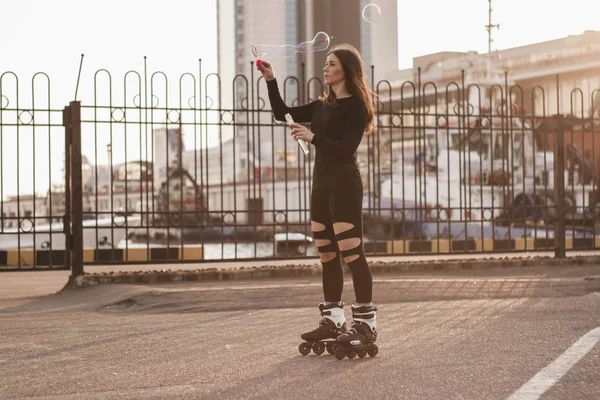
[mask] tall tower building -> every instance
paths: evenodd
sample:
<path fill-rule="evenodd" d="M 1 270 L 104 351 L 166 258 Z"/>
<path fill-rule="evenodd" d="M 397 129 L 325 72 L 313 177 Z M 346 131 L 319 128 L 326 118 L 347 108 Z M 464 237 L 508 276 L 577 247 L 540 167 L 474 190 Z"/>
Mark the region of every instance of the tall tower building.
<path fill-rule="evenodd" d="M 397 0 L 378 0 L 377 4 L 381 10 L 381 15 L 371 24 L 362 19 L 362 9 L 371 2 L 367 0 L 217 0 L 218 42 L 218 69 L 221 86 L 220 109 L 256 109 L 264 105 L 257 103 L 257 92 L 252 102 L 252 75 L 256 81 L 261 73 L 251 70 L 251 61 L 256 61 L 251 51 L 251 45 L 293 45 L 312 40 L 318 31 L 326 32 L 331 38 L 331 45 L 348 42 L 359 50 L 364 60 L 367 76 L 371 80 L 371 66 L 375 65 L 375 80 L 385 79 L 387 72 L 397 71 L 398 57 L 397 20 Z M 316 99 L 322 91 L 317 82 L 311 84 L 309 93 L 305 93 L 306 87 L 302 84 L 314 77 L 322 81 L 322 70 L 328 51 L 299 53 L 290 57 L 284 55 L 270 54 L 261 57 L 273 64 L 282 94 L 289 105 L 301 104 L 310 99 Z M 274 157 L 272 149 L 283 149 L 283 143 L 289 136 L 277 135 L 272 141 L 264 137 L 251 138 L 256 134 L 256 129 L 251 133 L 246 124 L 247 113 L 237 112 L 235 118 L 237 125 L 235 129 L 236 145 L 240 159 L 231 161 L 238 163 L 238 171 L 243 171 L 259 158 L 263 162 L 269 162 L 268 157 Z M 233 126 L 220 126 L 224 142 L 235 136 Z M 261 101 L 268 102 L 265 84 L 259 86 Z M 298 78 L 299 88 L 293 79 L 284 85 L 284 79 L 291 76 Z M 265 151 L 250 155 L 259 146 Z M 293 141 L 287 148 L 295 148 Z"/>
<path fill-rule="evenodd" d="M 368 77 L 371 79 L 371 66 L 375 66 L 375 77 L 377 81 L 385 78 L 389 72 L 398 71 L 398 15 L 397 0 L 378 0 L 376 3 L 382 14 L 371 23 L 362 18 L 362 10 L 372 1 L 366 0 L 298 0 L 298 27 L 300 36 L 312 38 L 316 32 L 323 31 L 329 34 L 332 39 L 331 45 L 343 43 L 348 43 L 360 50 Z M 321 70 L 324 64 L 326 52 L 301 55 L 298 62 L 304 62 L 307 66 L 306 72 L 308 77 L 322 77 Z"/>
<path fill-rule="evenodd" d="M 223 87 L 230 88 L 236 75 L 241 75 L 250 78 L 252 72 L 257 79 L 259 71 L 251 71 L 251 62 L 256 60 L 251 51 L 251 45 L 258 45 L 262 44 L 273 45 L 298 44 L 301 40 L 297 27 L 297 4 L 299 0 L 258 1 L 247 0 L 218 0 L 218 42 L 219 74 Z M 297 76 L 299 63 L 296 56 L 291 57 L 275 54 L 268 54 L 262 57 L 273 64 L 278 77 Z M 246 95 L 241 79 L 236 85 L 237 108 Z M 224 100 L 232 101 L 232 93 L 223 93 Z"/>
<path fill-rule="evenodd" d="M 258 101 L 269 102 L 265 84 L 260 85 L 260 94 L 252 92 L 256 81 L 260 76 L 259 72 L 251 69 L 251 62 L 257 62 L 251 50 L 251 45 L 274 45 L 297 44 L 304 40 L 299 36 L 297 7 L 299 0 L 260 1 L 256 0 L 217 0 L 218 44 L 218 69 L 221 85 L 221 109 L 257 109 L 264 106 L 268 109 L 269 105 L 254 103 Z M 256 131 L 250 131 L 246 125 L 248 116 L 245 112 L 238 112 L 235 117 L 236 127 L 222 125 L 221 132 L 224 141 L 231 139 L 235 135 L 238 160 L 230 160 L 238 164 L 237 171 L 242 175 L 257 162 L 258 154 L 250 154 L 259 146 L 268 147 L 271 138 L 256 137 Z M 269 54 L 260 57 L 272 63 L 280 83 L 280 88 L 288 104 L 297 104 L 302 101 L 298 97 L 299 90 L 293 85 L 284 85 L 284 79 L 289 76 L 298 76 L 300 63 L 297 56 L 288 57 L 280 54 Z M 261 161 L 267 163 L 270 152 L 266 150 L 260 153 Z M 274 141 L 286 139 L 277 135 Z M 262 114 L 262 124 L 267 116 Z M 256 100 L 259 94 L 262 100 Z M 254 82 L 250 79 L 254 75 Z"/>
<path fill-rule="evenodd" d="M 397 0 L 378 0 L 377 4 L 381 10 L 381 14 L 375 22 L 369 23 L 362 18 L 362 10 L 371 2 L 367 0 L 288 0 L 268 1 L 246 0 L 218 0 L 218 35 L 219 73 L 222 84 L 229 88 L 235 76 L 239 74 L 250 77 L 250 61 L 256 61 L 250 50 L 251 44 L 293 45 L 312 40 L 317 32 L 324 31 L 332 38 L 331 44 L 348 43 L 355 47 L 361 52 L 369 78 L 372 64 L 376 67 L 376 80 L 384 79 L 387 73 L 398 69 L 398 16 Z M 322 71 L 327 51 L 306 54 L 300 53 L 290 57 L 278 55 L 265 55 L 265 59 L 273 63 L 277 76 L 281 79 L 292 75 L 301 79 L 303 71 L 300 65 L 305 64 L 304 77 L 308 79 L 313 77 L 322 78 Z M 232 93 L 223 93 L 224 100 L 232 101 Z M 243 96 L 241 88 L 236 90 L 237 96 Z M 288 96 L 291 102 L 294 97 Z"/>

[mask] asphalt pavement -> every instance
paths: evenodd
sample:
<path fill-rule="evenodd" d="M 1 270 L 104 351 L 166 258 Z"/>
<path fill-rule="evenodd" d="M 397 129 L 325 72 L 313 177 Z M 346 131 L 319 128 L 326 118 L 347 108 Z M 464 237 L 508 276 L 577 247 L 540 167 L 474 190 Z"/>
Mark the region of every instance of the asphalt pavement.
<path fill-rule="evenodd" d="M 374 300 L 378 308 L 379 354 L 374 358 L 336 360 L 332 355 L 299 355 L 300 332 L 316 327 L 319 317 L 316 305 L 322 298 L 319 278 L 241 280 L 233 282 L 174 282 L 163 284 L 102 284 L 91 287 L 61 290 L 69 275 L 68 271 L 0 273 L 0 399 L 296 399 L 327 398 L 364 399 L 600 399 L 600 265 L 538 267 L 495 268 L 483 270 L 443 270 L 374 275 Z M 349 304 L 353 299 L 352 284 L 347 276 L 343 299 Z"/>

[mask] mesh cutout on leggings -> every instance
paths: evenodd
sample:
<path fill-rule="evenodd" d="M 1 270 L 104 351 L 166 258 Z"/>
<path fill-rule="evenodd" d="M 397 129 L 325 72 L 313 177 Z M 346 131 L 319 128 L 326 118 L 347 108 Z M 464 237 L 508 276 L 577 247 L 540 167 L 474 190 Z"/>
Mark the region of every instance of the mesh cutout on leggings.
<path fill-rule="evenodd" d="M 336 234 L 336 239 L 341 253 L 346 263 L 350 263 L 359 259 L 361 255 L 362 246 L 362 239 L 356 233 L 358 229 L 352 224 L 343 222 L 338 225 L 334 224 L 334 226 L 341 227 L 340 233 Z"/>
<path fill-rule="evenodd" d="M 348 264 L 359 259 L 360 258 L 360 254 L 351 254 L 353 255 L 346 256 L 344 257 L 344 261 L 347 265 Z"/>
<path fill-rule="evenodd" d="M 342 221 L 338 221 L 333 224 L 333 228 L 336 235 L 339 235 L 352 230 L 355 228 L 355 224 L 347 222 Z"/>
<path fill-rule="evenodd" d="M 327 229 L 317 231 L 313 231 L 313 235 L 318 249 L 321 262 L 328 262 L 338 257 L 339 255 L 337 244 L 332 238 L 334 236 L 331 228 Z M 314 223 L 323 225 L 315 221 L 310 222 Z M 330 243 L 321 244 L 327 241 Z"/>
<path fill-rule="evenodd" d="M 326 231 L 326 226 L 320 222 L 314 221 L 311 220 L 311 230 L 314 232 L 319 232 Z"/>

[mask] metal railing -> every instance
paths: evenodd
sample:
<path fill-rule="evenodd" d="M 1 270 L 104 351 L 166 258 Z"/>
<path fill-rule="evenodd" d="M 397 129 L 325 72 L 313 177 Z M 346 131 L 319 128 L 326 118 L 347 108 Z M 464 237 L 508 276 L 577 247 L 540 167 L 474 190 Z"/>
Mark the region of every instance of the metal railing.
<path fill-rule="evenodd" d="M 64 220 L 67 195 L 64 190 L 54 196 L 47 195 L 49 188 L 58 183 L 61 187 L 65 187 L 64 182 L 57 182 L 61 169 L 69 167 L 64 163 L 65 137 L 61 109 L 53 108 L 50 79 L 45 73 L 38 73 L 33 76 L 28 87 L 22 91 L 18 76 L 10 71 L 0 75 L 0 269 L 28 267 L 34 265 L 43 265 L 53 268 L 69 268 L 69 252 L 65 251 L 66 240 Z M 30 99 L 24 100 L 25 94 L 31 94 Z M 58 208 L 63 210 L 59 213 L 52 212 Z"/>
<path fill-rule="evenodd" d="M 0 155 L 0 190 L 3 196 L 0 238 L 0 261 L 15 268 L 63 265 L 82 272 L 83 264 L 184 262 L 309 257 L 318 255 L 310 234 L 310 196 L 315 149 L 305 156 L 290 137 L 285 123 L 273 120 L 263 78 L 239 76 L 224 85 L 217 74 L 202 75 L 201 67 L 197 74 L 183 74 L 173 86 L 164 73 L 142 74 L 130 70 L 116 86 L 108 70 L 94 73 L 93 94 L 84 102 L 72 102 L 63 111 L 63 121 L 56 121 L 60 111 L 50 108 L 50 82 L 46 75 L 33 76 L 31 107 L 19 103 L 18 78 L 7 72 L 0 77 Z M 435 254 L 551 250 L 560 258 L 569 249 L 597 249 L 597 180 L 600 164 L 596 133 L 600 124 L 595 92 L 574 89 L 566 96 L 557 77 L 553 89 L 512 85 L 507 74 L 500 83 L 485 85 L 467 84 L 464 72 L 461 82 L 421 83 L 420 71 L 415 81 L 393 86 L 389 81 L 373 82 L 377 129 L 363 139 L 356 156 L 363 179 L 365 248 L 368 254 Z M 324 87 L 320 80 L 289 77 L 279 84 L 289 106 L 317 100 Z M 39 148 L 48 154 L 45 185 L 41 185 L 38 172 L 23 174 L 27 160 L 33 159 L 33 171 L 39 171 Z M 36 80 L 47 78 L 47 105 L 38 107 Z M 23 182 L 34 189 L 32 211 L 21 206 L 28 195 Z M 32 132 L 33 146 L 24 148 L 22 138 Z M 63 173 L 56 175 L 56 159 L 61 159 Z M 42 131 L 48 138 L 48 144 L 38 142 Z M 8 77 L 18 83 L 7 91 Z"/>

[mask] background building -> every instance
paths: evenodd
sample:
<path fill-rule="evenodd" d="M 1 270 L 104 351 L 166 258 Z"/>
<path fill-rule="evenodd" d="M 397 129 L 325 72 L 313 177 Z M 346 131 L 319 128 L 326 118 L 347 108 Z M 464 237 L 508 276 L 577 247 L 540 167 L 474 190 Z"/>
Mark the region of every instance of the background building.
<path fill-rule="evenodd" d="M 161 187 L 162 183 L 167 181 L 169 174 L 169 169 L 178 166 L 178 157 L 179 151 L 185 151 L 185 145 L 182 139 L 182 130 L 179 128 L 166 129 L 166 128 L 153 129 L 154 144 L 153 153 L 153 171 L 154 183 L 153 187 L 157 190 Z"/>
<path fill-rule="evenodd" d="M 331 45 L 348 42 L 362 53 L 369 80 L 371 80 L 371 66 L 376 65 L 375 79 L 381 79 L 398 70 L 397 29 L 397 0 L 380 0 L 377 4 L 386 11 L 373 23 L 366 22 L 362 17 L 362 9 L 371 2 L 364 0 L 285 0 L 267 3 L 248 0 L 218 0 L 218 69 L 221 88 L 218 99 L 213 100 L 214 108 L 235 109 L 235 126 L 224 124 L 220 129 L 224 149 L 235 147 L 229 142 L 235 134 L 238 158 L 233 161 L 233 151 L 225 152 L 224 163 L 229 166 L 236 162 L 236 176 L 254 176 L 257 165 L 268 166 L 274 173 L 296 156 L 297 144 L 282 131 L 270 132 L 259 132 L 253 128 L 249 131 L 245 124 L 270 123 L 271 118 L 265 84 L 253 85 L 260 76 L 260 72 L 251 70 L 251 62 L 257 61 L 251 52 L 251 45 L 267 44 L 272 45 L 296 44 L 312 40 L 319 31 L 325 32 L 332 38 Z M 322 92 L 321 80 L 322 71 L 327 51 L 312 53 L 300 53 L 290 57 L 282 55 L 265 56 L 274 66 L 282 95 L 288 105 L 303 104 L 318 97 Z M 266 111 L 259 114 L 260 121 L 247 121 L 248 115 L 239 111 L 247 108 L 256 109 L 264 107 Z M 210 79 L 206 85 L 208 89 L 218 83 Z M 316 77 L 307 92 L 307 81 Z"/>

